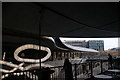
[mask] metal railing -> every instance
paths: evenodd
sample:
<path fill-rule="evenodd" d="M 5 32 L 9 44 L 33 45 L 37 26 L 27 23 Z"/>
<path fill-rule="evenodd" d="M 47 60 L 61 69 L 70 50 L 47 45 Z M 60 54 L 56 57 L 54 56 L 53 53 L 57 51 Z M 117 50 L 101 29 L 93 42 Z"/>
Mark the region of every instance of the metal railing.
<path fill-rule="evenodd" d="M 37 73 L 36 70 L 30 70 L 28 71 L 18 71 L 11 73 L 2 74 L 1 79 L 4 80 L 38 80 L 38 77 L 36 73 Z"/>
<path fill-rule="evenodd" d="M 87 78 L 92 77 L 92 76 L 100 73 L 108 69 L 108 62 L 104 61 L 105 62 L 99 61 L 90 61 L 86 63 L 74 64 L 72 64 L 72 68 L 73 76 L 74 80 L 76 80 L 83 79 L 83 80 Z M 56 67 L 52 67 L 49 69 L 56 71 L 52 74 L 51 75 L 51 80 L 65 80 L 65 72 L 63 66 L 60 66 Z"/>
<path fill-rule="evenodd" d="M 103 72 L 107 70 L 108 70 L 109 66 L 108 68 L 109 64 L 108 66 L 108 61 L 104 61 L 101 60 L 97 61 L 88 61 L 85 63 L 76 64 L 72 64 L 72 71 L 74 80 L 79 80 L 79 79 L 83 80 L 87 78 L 89 78 L 93 76 Z M 41 77 L 40 75 L 40 71 L 39 69 L 35 69 L 35 70 L 19 71 L 13 72 L 15 73 L 2 74 L 2 80 L 43 80 L 39 77 Z M 56 67 L 50 67 L 49 70 L 53 70 L 55 71 L 51 74 L 50 75 L 50 79 L 53 80 L 65 80 L 65 71 L 63 67 L 64 66 L 58 66 Z M 118 65 L 117 63 L 113 63 L 113 65 Z M 120 67 L 120 64 L 119 65 Z"/>
<path fill-rule="evenodd" d="M 65 72 L 63 68 L 63 66 L 58 66 L 56 67 L 51 67 L 50 69 L 55 71 L 55 72 L 51 74 L 50 78 L 52 79 L 50 80 L 65 80 Z"/>

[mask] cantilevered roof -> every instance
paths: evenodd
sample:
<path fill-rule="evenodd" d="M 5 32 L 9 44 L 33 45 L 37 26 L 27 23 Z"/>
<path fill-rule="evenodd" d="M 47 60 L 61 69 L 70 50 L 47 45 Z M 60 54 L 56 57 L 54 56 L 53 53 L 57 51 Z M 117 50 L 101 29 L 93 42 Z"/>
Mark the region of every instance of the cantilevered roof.
<path fill-rule="evenodd" d="M 90 52 L 100 52 L 96 50 L 83 47 L 77 47 L 69 45 L 66 44 L 61 41 L 60 38 L 56 38 L 48 37 L 43 37 L 50 40 L 54 43 L 54 45 L 55 47 L 61 50 L 62 50 L 66 51 L 64 50 L 69 51 L 77 51 Z M 52 46 L 51 45 L 51 47 L 52 47 Z"/>
<path fill-rule="evenodd" d="M 26 32 L 33 34 L 39 34 L 39 29 L 42 36 L 50 36 L 69 37 L 80 37 L 78 38 L 85 37 L 89 38 L 94 37 L 118 37 L 120 36 L 119 33 L 118 28 L 120 24 L 119 9 L 119 3 L 115 2 L 111 3 L 106 2 L 102 3 L 95 3 L 72 2 L 48 2 L 42 3 L 44 2 L 34 3 L 14 3 L 10 2 L 12 3 L 3 3 L 3 31 L 6 29 L 16 30 Z"/>
<path fill-rule="evenodd" d="M 44 2 L 28 3 L 18 3 L 13 2 L 9 3 L 2 3 L 2 12 L 3 40 L 3 46 L 5 45 L 11 47 L 9 46 L 13 46 L 12 44 L 20 45 L 19 43 L 25 44 L 26 43 L 32 43 L 34 44 L 39 43 L 40 36 L 59 37 L 68 37 L 89 38 L 93 38 L 98 37 L 96 38 L 111 37 L 120 37 L 118 29 L 120 24 L 119 10 L 119 5 L 117 2 L 111 3 L 92 3 L 71 2 L 73 3 L 67 2 L 59 2 L 61 3 L 55 2 L 48 2 L 42 3 Z M 64 46 L 58 44 L 59 41 L 55 43 L 59 45 L 60 48 Z"/>
<path fill-rule="evenodd" d="M 98 51 L 93 49 L 82 47 L 78 47 L 65 44 L 66 46 L 74 50 L 80 51 L 93 52 L 100 52 Z"/>

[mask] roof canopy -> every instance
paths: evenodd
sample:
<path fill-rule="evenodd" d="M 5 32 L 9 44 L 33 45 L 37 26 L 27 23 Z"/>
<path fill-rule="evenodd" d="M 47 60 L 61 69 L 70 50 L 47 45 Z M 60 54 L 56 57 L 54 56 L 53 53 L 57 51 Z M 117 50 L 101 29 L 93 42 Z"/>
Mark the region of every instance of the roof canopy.
<path fill-rule="evenodd" d="M 111 3 L 92 3 L 70 2 L 53 2 L 47 3 L 49 2 L 42 3 L 44 2 L 32 3 L 18 3 L 12 2 L 10 3 L 3 3 L 3 7 L 2 5 L 3 11 L 2 23 L 3 27 L 3 42 L 4 42 L 9 46 L 8 42 L 9 43 L 11 44 L 22 43 L 38 43 L 39 39 L 39 36 L 61 37 L 70 37 L 87 38 L 91 38 L 115 37 L 120 37 L 119 33 L 118 28 L 120 24 L 119 10 L 119 6 L 117 2 Z"/>
<path fill-rule="evenodd" d="M 39 32 L 39 27 L 40 29 L 40 34 L 43 36 L 51 36 L 70 37 L 89 37 L 87 38 L 94 37 L 118 37 L 120 36 L 119 33 L 118 28 L 120 24 L 119 13 L 119 6 L 117 2 L 111 3 L 94 3 L 72 2 L 74 3 L 66 2 L 53 2 L 47 3 L 40 2 L 38 3 L 3 3 L 3 31 L 6 27 L 8 29 L 19 30 L 17 31 L 19 34 L 19 31 L 26 32 L 28 32 L 32 34 L 38 34 Z"/>

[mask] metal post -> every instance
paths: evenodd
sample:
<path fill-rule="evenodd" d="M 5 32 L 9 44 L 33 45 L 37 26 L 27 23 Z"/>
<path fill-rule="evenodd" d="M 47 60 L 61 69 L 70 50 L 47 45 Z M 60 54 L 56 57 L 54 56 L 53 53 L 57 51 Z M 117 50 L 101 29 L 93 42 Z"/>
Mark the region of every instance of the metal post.
<path fill-rule="evenodd" d="M 40 13 L 40 17 L 39 21 L 40 19 L 39 24 L 39 36 L 38 34 L 39 42 L 39 53 L 41 49 L 40 45 L 41 45 L 40 37 L 41 35 L 41 27 L 43 16 L 44 12 L 44 8 L 41 8 Z M 42 79 L 41 76 L 42 78 L 41 74 L 42 76 L 41 69 L 41 55 L 38 57 L 40 57 L 39 61 L 40 60 L 39 62 L 40 66 L 39 75 L 38 73 L 39 77 L 38 80 L 41 80 Z"/>
<path fill-rule="evenodd" d="M 91 63 L 89 61 L 89 71 L 91 69 L 90 65 Z"/>
<path fill-rule="evenodd" d="M 103 61 L 101 59 L 101 73 L 103 73 L 103 65 L 102 67 Z"/>
<path fill-rule="evenodd" d="M 77 64 L 75 62 L 75 80 L 77 80 L 77 71 L 76 73 L 77 69 Z"/>
<path fill-rule="evenodd" d="M 92 60 L 90 63 L 91 75 L 92 78 L 93 76 L 93 71 Z"/>

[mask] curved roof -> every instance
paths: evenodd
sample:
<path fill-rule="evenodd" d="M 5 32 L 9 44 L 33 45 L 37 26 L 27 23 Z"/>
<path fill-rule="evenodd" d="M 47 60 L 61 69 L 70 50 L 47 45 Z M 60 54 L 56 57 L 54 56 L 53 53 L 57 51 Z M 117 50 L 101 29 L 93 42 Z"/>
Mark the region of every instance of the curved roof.
<path fill-rule="evenodd" d="M 100 51 L 96 51 L 96 50 L 83 47 L 77 47 L 69 45 L 66 44 L 61 41 L 60 38 L 55 37 L 57 38 L 53 37 L 55 38 L 49 37 L 43 37 L 51 40 L 55 43 L 54 45 L 58 48 L 62 50 L 70 50 L 77 51 L 90 52 L 98 52 Z"/>
<path fill-rule="evenodd" d="M 91 52 L 100 52 L 98 51 L 93 49 L 82 47 L 75 47 L 70 45 L 64 44 L 65 45 L 70 48 L 74 50 L 82 51 Z"/>

